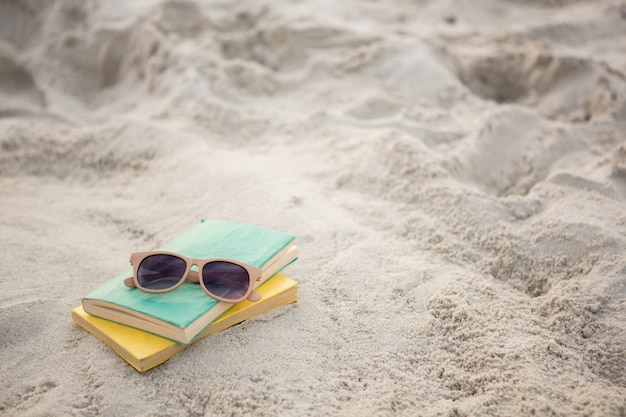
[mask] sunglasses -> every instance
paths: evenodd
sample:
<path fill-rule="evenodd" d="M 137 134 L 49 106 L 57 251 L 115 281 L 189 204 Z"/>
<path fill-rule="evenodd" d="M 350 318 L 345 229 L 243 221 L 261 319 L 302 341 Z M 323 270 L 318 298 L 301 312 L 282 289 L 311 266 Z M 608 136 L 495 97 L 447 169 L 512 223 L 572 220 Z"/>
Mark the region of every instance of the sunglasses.
<path fill-rule="evenodd" d="M 254 291 L 254 284 L 261 279 L 261 269 L 236 260 L 218 258 L 205 260 L 190 258 L 173 252 L 161 251 L 131 253 L 130 262 L 133 267 L 133 276 L 124 280 L 125 285 L 129 287 L 135 287 L 147 293 L 162 293 L 172 291 L 178 287 L 186 280 L 198 283 L 209 296 L 217 300 L 232 303 L 237 303 L 246 299 L 253 302 L 261 299 L 260 294 Z M 199 271 L 190 269 L 195 265 Z"/>

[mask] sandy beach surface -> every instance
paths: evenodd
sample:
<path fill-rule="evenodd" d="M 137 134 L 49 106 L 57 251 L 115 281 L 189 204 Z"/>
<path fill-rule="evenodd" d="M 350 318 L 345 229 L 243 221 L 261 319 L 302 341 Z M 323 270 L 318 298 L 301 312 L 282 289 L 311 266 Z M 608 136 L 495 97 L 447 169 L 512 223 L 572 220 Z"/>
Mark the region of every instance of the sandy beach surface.
<path fill-rule="evenodd" d="M 626 3 L 622 1 L 531 0 L 351 1 L 0 1 L 0 414 L 4 416 L 602 416 L 626 416 Z M 299 301 L 205 339 L 153 370 L 140 374 L 71 320 L 70 310 L 80 304 L 81 297 L 126 267 L 131 252 L 155 249 L 203 218 L 234 220 L 295 233 L 301 258 L 284 272 L 299 282 Z"/>

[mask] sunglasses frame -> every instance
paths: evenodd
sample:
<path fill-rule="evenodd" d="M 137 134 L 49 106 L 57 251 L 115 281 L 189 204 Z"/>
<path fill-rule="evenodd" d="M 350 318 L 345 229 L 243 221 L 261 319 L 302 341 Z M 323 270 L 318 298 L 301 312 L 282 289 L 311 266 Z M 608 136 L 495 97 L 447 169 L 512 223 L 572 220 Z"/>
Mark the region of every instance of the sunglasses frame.
<path fill-rule="evenodd" d="M 234 259 L 222 258 L 199 259 L 187 257 L 178 253 L 167 251 L 149 251 L 132 253 L 130 257 L 130 262 L 133 267 L 133 276 L 125 279 L 124 284 L 129 287 L 134 287 L 144 292 L 151 293 L 163 293 L 172 291 L 179 287 L 184 281 L 188 280 L 195 283 L 199 283 L 204 291 L 208 296 L 217 300 L 229 303 L 237 303 L 247 299 L 253 302 L 257 301 L 261 299 L 261 295 L 254 290 L 256 282 L 261 281 L 262 270 L 259 268 Z M 228 299 L 215 295 L 208 290 L 199 275 L 207 263 L 222 261 L 237 265 L 245 269 L 249 277 L 249 282 L 248 289 L 245 295 L 237 299 Z M 142 287 L 138 281 L 138 270 L 143 260 L 150 256 L 155 255 L 167 255 L 174 256 L 183 260 L 186 262 L 186 269 L 179 282 L 169 288 L 155 290 Z M 194 265 L 198 267 L 198 272 L 191 269 Z"/>

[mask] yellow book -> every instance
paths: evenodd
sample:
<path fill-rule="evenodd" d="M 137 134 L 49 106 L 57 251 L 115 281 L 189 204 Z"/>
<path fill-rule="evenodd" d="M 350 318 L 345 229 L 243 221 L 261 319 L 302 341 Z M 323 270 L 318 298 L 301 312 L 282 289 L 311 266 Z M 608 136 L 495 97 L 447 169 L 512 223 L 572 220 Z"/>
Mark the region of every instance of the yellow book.
<path fill-rule="evenodd" d="M 143 372 L 164 362 L 180 352 L 190 345 L 177 343 L 171 340 L 140 330 L 97 317 L 86 313 L 80 305 L 72 310 L 72 317 L 75 323 L 87 330 L 107 345 L 139 372 Z M 244 301 L 235 305 L 205 329 L 193 342 L 218 332 L 252 317 L 277 307 L 296 301 L 298 297 L 297 292 L 297 282 L 279 273 L 256 289 L 262 296 L 261 300 L 257 302 Z"/>

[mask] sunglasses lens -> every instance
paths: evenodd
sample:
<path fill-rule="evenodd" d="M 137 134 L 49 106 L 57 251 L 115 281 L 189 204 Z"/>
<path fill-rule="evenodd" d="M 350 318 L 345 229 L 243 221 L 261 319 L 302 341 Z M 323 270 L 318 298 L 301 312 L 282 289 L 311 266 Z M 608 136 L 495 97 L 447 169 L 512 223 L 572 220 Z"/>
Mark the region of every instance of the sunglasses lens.
<path fill-rule="evenodd" d="M 158 290 L 174 287 L 180 281 L 183 276 L 187 266 L 185 261 L 177 256 L 161 254 L 159 255 L 152 255 L 145 258 L 140 264 L 137 271 L 137 277 L 139 285 L 145 289 Z"/>
<path fill-rule="evenodd" d="M 202 278 L 204 285 L 208 291 L 217 296 L 230 300 L 235 300 L 243 298 L 247 292 L 250 284 L 249 275 L 245 268 L 229 262 L 223 261 L 208 262 L 203 268 L 202 273 Z"/>

